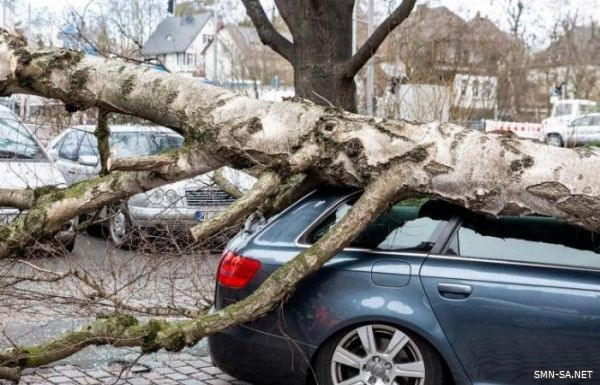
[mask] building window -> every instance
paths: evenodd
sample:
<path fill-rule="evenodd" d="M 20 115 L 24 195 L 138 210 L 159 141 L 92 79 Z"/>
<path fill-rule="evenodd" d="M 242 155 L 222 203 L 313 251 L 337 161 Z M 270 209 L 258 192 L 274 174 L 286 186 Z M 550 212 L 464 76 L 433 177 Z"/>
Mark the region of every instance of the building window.
<path fill-rule="evenodd" d="M 203 33 L 202 40 L 204 44 L 208 44 L 212 39 L 213 34 L 204 34 Z"/>
<path fill-rule="evenodd" d="M 483 98 L 486 100 L 491 100 L 493 96 L 492 91 L 493 91 L 493 87 L 491 81 L 487 80 L 483 82 Z"/>
<path fill-rule="evenodd" d="M 479 97 L 480 85 L 480 84 L 479 80 L 475 79 L 473 82 L 472 87 L 472 93 L 475 98 Z"/>
<path fill-rule="evenodd" d="M 192 66 L 196 65 L 196 54 L 188 54 L 190 53 L 186 54 L 186 65 L 188 66 Z"/>

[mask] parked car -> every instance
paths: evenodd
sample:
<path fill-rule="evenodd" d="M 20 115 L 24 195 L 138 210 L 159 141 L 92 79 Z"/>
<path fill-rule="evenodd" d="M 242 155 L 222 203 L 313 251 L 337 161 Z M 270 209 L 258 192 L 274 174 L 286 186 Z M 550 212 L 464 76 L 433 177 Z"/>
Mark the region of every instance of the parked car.
<path fill-rule="evenodd" d="M 544 217 L 491 217 L 474 214 L 444 202 L 431 200 L 415 204 L 399 203 L 375 220 L 347 247 L 316 273 L 302 281 L 292 295 L 275 311 L 252 322 L 224 330 L 208 337 L 212 357 L 218 368 L 240 379 L 259 384 L 381 385 L 418 385 L 465 384 L 523 385 L 552 383 L 548 376 L 566 375 L 571 385 L 589 383 L 581 371 L 600 369 L 600 235 Z M 315 242 L 349 210 L 358 193 L 323 191 L 313 192 L 262 226 L 255 226 L 251 234 L 241 233 L 231 241 L 224 253 L 217 274 L 215 308 L 220 309 L 247 297 L 275 270 Z"/>
<path fill-rule="evenodd" d="M 552 145 L 561 147 L 567 145 L 581 145 L 591 143 L 600 143 L 600 113 L 590 113 L 576 118 L 571 122 L 564 126 L 556 126 L 554 130 L 549 130 L 546 135 L 547 143 Z"/>
<path fill-rule="evenodd" d="M 36 138 L 25 124 L 8 108 L 0 105 L 0 187 L 8 189 L 32 189 L 51 186 L 62 188 L 68 187 L 60 172 L 44 150 Z M 12 207 L 0 207 L 0 226 L 10 223 L 23 213 L 20 209 Z M 59 239 L 67 249 L 72 250 L 75 240 L 72 230 L 72 223 L 66 223 L 64 231 L 59 234 Z"/>
<path fill-rule="evenodd" d="M 598 112 L 598 104 L 592 100 L 569 99 L 556 101 L 552 106 L 551 116 L 542 121 L 542 140 L 546 140 L 550 144 L 560 146 L 564 145 L 570 140 L 568 126 L 572 121 L 581 116 L 589 113 Z"/>
<path fill-rule="evenodd" d="M 130 246 L 132 229 L 168 229 L 185 228 L 207 218 L 224 209 L 235 200 L 231 196 L 214 185 L 210 173 L 193 178 L 181 181 L 132 196 L 124 206 L 115 206 L 104 209 L 100 214 L 108 237 L 116 246 Z M 70 184 L 97 176 L 100 171 L 100 165 L 97 139 L 94 134 L 95 126 L 77 126 L 66 130 L 49 143 L 48 152 L 56 161 L 57 166 Z M 183 137 L 168 128 L 152 126 L 114 125 L 110 127 L 109 144 L 111 157 L 116 158 L 149 155 L 180 147 L 183 142 Z M 248 189 L 253 182 L 253 178 L 229 168 L 225 175 L 241 189 Z"/>

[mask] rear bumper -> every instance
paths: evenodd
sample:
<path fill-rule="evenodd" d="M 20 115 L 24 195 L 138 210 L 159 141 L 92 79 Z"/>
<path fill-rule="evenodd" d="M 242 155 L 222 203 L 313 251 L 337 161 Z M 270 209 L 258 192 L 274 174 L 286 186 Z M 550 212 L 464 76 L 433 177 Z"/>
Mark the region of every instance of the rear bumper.
<path fill-rule="evenodd" d="M 129 205 L 128 209 L 132 225 L 138 227 L 190 227 L 204 219 L 208 218 L 224 210 L 226 206 L 187 208 L 168 207 L 164 208 L 160 207 L 142 207 Z M 200 213 L 200 218 L 197 213 Z"/>
<path fill-rule="evenodd" d="M 263 385 L 305 385 L 307 381 L 307 375 L 311 372 L 308 365 L 313 354 L 316 349 L 312 347 L 290 339 L 242 326 L 236 326 L 219 333 L 214 334 L 208 337 L 211 357 L 215 365 L 228 374 L 240 380 Z"/>

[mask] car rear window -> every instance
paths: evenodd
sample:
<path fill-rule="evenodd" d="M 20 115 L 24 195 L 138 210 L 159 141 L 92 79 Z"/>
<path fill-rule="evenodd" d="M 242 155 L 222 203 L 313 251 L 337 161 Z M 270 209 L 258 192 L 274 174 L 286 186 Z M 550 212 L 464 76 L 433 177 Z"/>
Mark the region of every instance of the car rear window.
<path fill-rule="evenodd" d="M 355 238 L 349 247 L 373 250 L 392 251 L 419 251 L 428 252 L 434 245 L 434 234 L 442 221 L 424 215 L 423 206 L 426 200 L 413 200 L 399 203 L 393 206 L 376 220 L 369 224 L 363 232 Z M 307 243 L 312 244 L 318 240 L 350 210 L 356 198 L 338 206 L 313 229 L 306 238 Z"/>
<path fill-rule="evenodd" d="M 545 217 L 505 217 L 495 218 L 475 215 L 466 219 L 459 229 L 450 247 L 449 254 L 457 254 L 467 257 L 521 262 L 576 267 L 600 268 L 600 234 L 592 232 Z"/>
<path fill-rule="evenodd" d="M 179 136 L 152 131 L 146 132 L 139 132 L 134 131 L 130 132 L 119 132 L 111 133 L 109 138 L 110 150 L 113 157 L 118 158 L 153 155 L 173 149 L 179 148 L 183 143 L 183 138 Z"/>

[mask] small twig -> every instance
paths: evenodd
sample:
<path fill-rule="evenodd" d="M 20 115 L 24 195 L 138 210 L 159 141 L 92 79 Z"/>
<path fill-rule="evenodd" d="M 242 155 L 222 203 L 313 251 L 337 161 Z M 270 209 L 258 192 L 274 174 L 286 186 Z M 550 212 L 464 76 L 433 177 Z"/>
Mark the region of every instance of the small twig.
<path fill-rule="evenodd" d="M 335 108 L 334 104 L 326 98 L 321 95 L 315 91 L 312 91 L 312 93 L 316 95 L 318 97 L 324 101 L 329 104 L 330 107 Z"/>

